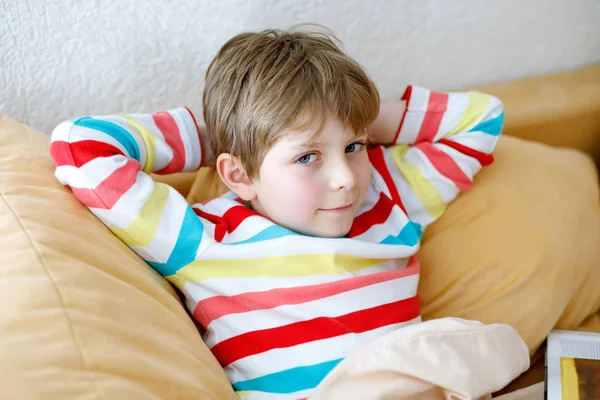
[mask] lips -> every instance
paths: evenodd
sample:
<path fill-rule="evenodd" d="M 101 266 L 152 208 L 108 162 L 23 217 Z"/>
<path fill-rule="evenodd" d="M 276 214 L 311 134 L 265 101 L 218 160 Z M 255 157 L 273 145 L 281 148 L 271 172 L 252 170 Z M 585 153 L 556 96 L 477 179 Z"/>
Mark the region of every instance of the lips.
<path fill-rule="evenodd" d="M 322 211 L 341 212 L 350 210 L 352 207 L 353 203 L 351 203 L 343 206 L 332 208 L 325 208 L 321 209 Z"/>

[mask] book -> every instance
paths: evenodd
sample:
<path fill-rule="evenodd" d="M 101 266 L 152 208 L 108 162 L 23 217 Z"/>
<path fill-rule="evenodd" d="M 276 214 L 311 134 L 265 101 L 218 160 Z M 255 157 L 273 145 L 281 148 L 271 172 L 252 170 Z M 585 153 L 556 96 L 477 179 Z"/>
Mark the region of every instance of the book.
<path fill-rule="evenodd" d="M 600 333 L 591 332 L 560 330 L 553 330 L 548 337 L 546 353 L 546 388 L 548 400 L 600 400 Z"/>

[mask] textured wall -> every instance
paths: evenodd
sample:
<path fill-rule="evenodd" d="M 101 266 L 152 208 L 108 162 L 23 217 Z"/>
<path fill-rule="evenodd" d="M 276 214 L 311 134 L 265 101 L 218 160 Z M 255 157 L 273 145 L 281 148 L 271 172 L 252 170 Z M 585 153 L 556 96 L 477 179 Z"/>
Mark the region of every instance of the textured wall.
<path fill-rule="evenodd" d="M 344 43 L 346 50 L 366 68 L 380 88 L 384 100 L 399 95 L 403 85 L 409 82 L 440 89 L 453 88 L 572 68 L 600 61 L 600 0 L 504 0 L 500 1 L 462 0 L 284 0 L 127 0 L 0 0 L 0 111 L 47 132 L 60 120 L 84 114 L 151 111 L 185 104 L 200 114 L 204 72 L 211 58 L 228 38 L 241 31 L 275 27 L 286 27 L 299 22 L 317 22 L 329 26 Z"/>

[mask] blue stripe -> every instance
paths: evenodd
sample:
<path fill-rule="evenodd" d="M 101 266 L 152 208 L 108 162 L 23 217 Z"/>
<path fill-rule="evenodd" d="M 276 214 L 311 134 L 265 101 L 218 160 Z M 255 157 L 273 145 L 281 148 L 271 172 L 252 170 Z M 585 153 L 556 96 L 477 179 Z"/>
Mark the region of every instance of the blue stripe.
<path fill-rule="evenodd" d="M 403 228 L 400 233 L 396 236 L 391 235 L 382 240 L 379 244 L 401 245 L 414 246 L 418 243 L 422 236 L 422 230 L 421 225 L 413 222 L 409 221 Z"/>
<path fill-rule="evenodd" d="M 476 126 L 470 129 L 469 132 L 475 131 L 479 131 L 493 136 L 497 136 L 500 135 L 503 126 L 504 116 L 504 112 L 497 117 L 482 122 Z"/>
<path fill-rule="evenodd" d="M 296 235 L 295 233 L 289 230 L 277 225 L 273 225 L 265 229 L 257 234 L 253 236 L 248 239 L 242 241 L 229 243 L 229 244 L 234 245 L 244 244 L 263 241 L 274 239 L 290 235 Z"/>
<path fill-rule="evenodd" d="M 196 254 L 200 245 L 201 240 L 204 228 L 202 223 L 189 205 L 184 216 L 184 217 L 177 241 L 167 263 L 147 262 L 163 276 L 167 277 L 174 274 L 180 269 L 195 260 Z"/>
<path fill-rule="evenodd" d="M 330 361 L 313 365 L 293 368 L 245 381 L 239 381 L 233 384 L 234 391 L 259 391 L 271 393 L 291 393 L 303 390 L 315 388 L 323 379 L 342 359 L 337 359 Z"/>
<path fill-rule="evenodd" d="M 120 143 L 126 150 L 130 157 L 140 162 L 140 152 L 139 147 L 133 136 L 125 129 L 118 125 L 107 121 L 95 119 L 91 117 L 84 117 L 73 121 L 74 125 L 80 126 L 100 131 L 112 137 Z"/>

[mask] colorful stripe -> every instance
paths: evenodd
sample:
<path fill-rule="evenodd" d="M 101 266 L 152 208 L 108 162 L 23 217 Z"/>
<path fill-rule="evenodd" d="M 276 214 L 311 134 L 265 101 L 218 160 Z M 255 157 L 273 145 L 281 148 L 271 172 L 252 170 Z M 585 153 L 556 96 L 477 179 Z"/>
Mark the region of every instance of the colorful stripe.
<path fill-rule="evenodd" d="M 242 358 L 267 351 L 271 349 L 291 347 L 303 343 L 330 338 L 350 333 L 361 333 L 381 327 L 410 320 L 415 318 L 420 314 L 419 299 L 414 297 L 351 313 L 334 318 L 318 317 L 311 320 L 298 322 L 276 328 L 247 332 L 220 342 L 210 349 L 224 367 Z M 247 346 L 246 343 L 252 343 L 252 346 Z"/>
<path fill-rule="evenodd" d="M 111 209 L 118 200 L 135 184 L 137 177 L 137 173 L 141 168 L 139 162 L 133 159 L 128 159 L 124 165 L 115 171 L 106 179 L 102 182 L 94 189 L 80 188 L 72 187 L 73 194 L 83 203 L 92 208 Z"/>
<path fill-rule="evenodd" d="M 405 208 L 400 197 L 399 192 L 396 187 L 384 159 L 383 152 L 383 148 L 380 146 L 370 149 L 368 153 L 371 164 L 377 171 L 381 176 L 386 184 L 391 196 L 392 201 L 397 205 L 404 211 L 406 212 Z"/>
<path fill-rule="evenodd" d="M 170 113 L 162 111 L 152 114 L 152 117 L 157 127 L 161 132 L 167 144 L 172 150 L 173 156 L 167 165 L 162 169 L 156 172 L 158 174 L 170 174 L 175 172 L 182 171 L 185 165 L 185 161 L 186 155 L 184 146 L 179 129 L 176 122 L 173 118 Z"/>
<path fill-rule="evenodd" d="M 260 377 L 255 379 L 244 381 L 239 381 L 232 384 L 235 391 L 259 391 L 271 393 L 291 393 L 316 387 L 323 379 L 342 359 L 338 359 L 314 365 L 298 367 Z"/>
<path fill-rule="evenodd" d="M 484 116 L 490 102 L 490 96 L 477 92 L 467 92 L 468 100 L 468 106 L 466 111 L 462 115 L 456 127 L 443 136 L 447 138 L 459 133 L 466 131 L 480 121 L 481 121 L 483 116 Z"/>
<path fill-rule="evenodd" d="M 439 218 L 445 210 L 446 203 L 439 193 L 428 179 L 424 175 L 418 165 L 408 163 L 405 159 L 405 155 L 410 147 L 403 145 L 397 145 L 388 149 L 392 155 L 397 169 L 407 181 L 417 196 L 421 201 L 427 213 L 435 219 Z"/>
<path fill-rule="evenodd" d="M 471 179 L 460 168 L 453 158 L 440 149 L 440 147 L 429 143 L 421 143 L 415 146 L 426 155 L 429 160 L 439 173 L 452 181 L 461 191 L 465 191 L 471 187 L 472 183 Z"/>
<path fill-rule="evenodd" d="M 389 218 L 391 212 L 395 203 L 382 193 L 380 193 L 379 198 L 375 205 L 371 209 L 356 217 L 353 222 L 351 229 L 347 236 L 351 238 L 358 236 L 364 233 L 373 226 L 385 223 Z"/>
<path fill-rule="evenodd" d="M 125 129 L 115 123 L 104 121 L 100 119 L 94 119 L 91 117 L 84 117 L 74 121 L 73 126 L 80 126 L 96 130 L 104 133 L 112 137 L 116 140 L 126 149 L 128 156 L 141 163 L 139 146 L 131 134 Z"/>
<path fill-rule="evenodd" d="M 418 144 L 422 142 L 433 142 L 440 126 L 443 117 L 446 111 L 448 102 L 449 95 L 445 93 L 430 91 L 429 101 L 418 136 L 415 143 Z"/>
<path fill-rule="evenodd" d="M 194 260 L 180 270 L 178 274 L 166 277 L 169 281 L 180 289 L 188 282 L 199 282 L 207 279 L 220 278 L 237 278 L 283 276 L 288 277 L 329 274 L 341 274 L 351 272 L 357 272 L 363 269 L 384 261 L 383 259 L 364 258 L 342 254 L 300 254 L 292 256 L 282 256 L 250 259 Z M 286 266 L 282 270 L 282 265 Z"/>
<path fill-rule="evenodd" d="M 304 303 L 331 296 L 378 283 L 384 282 L 406 276 L 417 274 L 418 270 L 412 269 L 397 270 L 340 280 L 338 281 L 292 288 L 274 289 L 261 292 L 250 292 L 232 296 L 215 296 L 199 302 L 194 311 L 194 316 L 203 326 L 207 326 L 214 320 L 226 315 L 276 308 L 280 306 Z"/>
<path fill-rule="evenodd" d="M 120 117 L 124 119 L 138 131 L 143 139 L 146 151 L 147 157 L 145 164 L 142 171 L 149 173 L 153 171 L 155 163 L 156 141 L 156 135 L 152 133 L 141 124 L 132 119 L 129 115 L 125 114 L 121 114 Z"/>
<path fill-rule="evenodd" d="M 139 213 L 135 218 L 132 224 L 127 229 L 123 229 L 114 227 L 110 228 L 112 232 L 128 245 L 135 246 L 147 247 L 150 242 L 154 237 L 165 207 L 170 190 L 172 190 L 168 185 L 160 183 L 156 183 L 152 192 Z"/>
<path fill-rule="evenodd" d="M 191 207 L 187 207 L 175 246 L 169 258 L 166 263 L 154 262 L 148 261 L 149 264 L 169 280 L 181 269 L 192 264 L 196 258 L 198 250 L 204 229 L 202 222 L 196 217 L 194 212 Z"/>

